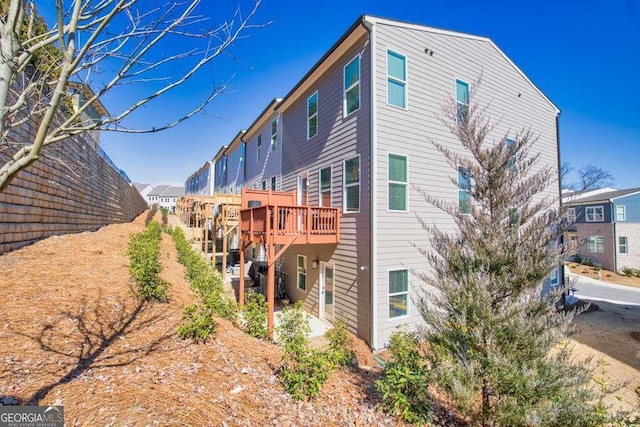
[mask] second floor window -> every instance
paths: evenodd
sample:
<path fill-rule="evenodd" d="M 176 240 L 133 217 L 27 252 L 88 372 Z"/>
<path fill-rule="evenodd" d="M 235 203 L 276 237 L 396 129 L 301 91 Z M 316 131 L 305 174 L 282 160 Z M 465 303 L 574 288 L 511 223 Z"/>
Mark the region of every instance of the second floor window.
<path fill-rule="evenodd" d="M 261 160 L 262 146 L 262 134 L 259 134 L 257 138 L 257 160 L 259 161 Z"/>
<path fill-rule="evenodd" d="M 585 208 L 585 212 L 586 222 L 603 222 L 604 220 L 604 210 L 603 206 L 596 206 L 594 207 L 587 207 Z"/>
<path fill-rule="evenodd" d="M 510 158 L 508 162 L 508 170 L 514 174 L 517 170 L 517 158 L 515 153 L 510 156 Z M 514 150 L 514 140 L 510 138 L 506 138 L 506 145 L 508 150 Z"/>
<path fill-rule="evenodd" d="M 271 189 L 272 191 L 276 191 L 277 184 L 277 180 L 276 176 L 273 176 L 271 179 Z"/>
<path fill-rule="evenodd" d="M 351 212 L 359 212 L 360 208 L 360 156 L 344 161 L 344 212 L 350 213 Z"/>
<path fill-rule="evenodd" d="M 358 55 L 348 64 L 344 68 L 344 115 L 345 117 L 358 110 L 360 106 L 360 58 Z"/>
<path fill-rule="evenodd" d="M 459 122 L 463 122 L 468 113 L 469 103 L 469 84 L 461 80 L 456 79 L 456 94 L 457 114 L 457 118 Z"/>
<path fill-rule="evenodd" d="M 318 131 L 318 93 L 317 91 L 307 99 L 307 139 L 309 139 L 316 135 Z"/>
<path fill-rule="evenodd" d="M 618 205 L 617 207 L 616 205 L 616 220 L 619 221 L 626 221 L 626 206 L 622 205 Z"/>
<path fill-rule="evenodd" d="M 470 202 L 471 182 L 471 178 L 469 170 L 460 166 L 458 168 L 458 190 L 459 208 L 461 213 L 466 214 L 470 214 L 471 212 Z"/>
<path fill-rule="evenodd" d="M 277 147 L 278 127 L 278 119 L 276 118 L 272 120 L 271 127 L 271 151 L 275 151 Z"/>
<path fill-rule="evenodd" d="M 391 105 L 397 106 L 402 108 L 406 108 L 406 57 L 397 53 L 388 50 L 387 55 L 387 91 L 388 98 L 387 102 Z"/>
<path fill-rule="evenodd" d="M 388 209 L 394 211 L 407 211 L 407 184 L 408 180 L 407 165 L 407 157 L 394 154 L 389 154 L 388 159 Z"/>

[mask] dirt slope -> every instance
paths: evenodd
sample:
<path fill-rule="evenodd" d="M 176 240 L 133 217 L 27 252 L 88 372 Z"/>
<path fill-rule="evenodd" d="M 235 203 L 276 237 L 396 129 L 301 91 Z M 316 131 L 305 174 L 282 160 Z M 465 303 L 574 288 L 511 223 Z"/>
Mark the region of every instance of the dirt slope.
<path fill-rule="evenodd" d="M 24 402 L 65 405 L 65 418 L 68 425 L 283 425 L 395 425 L 393 421 L 376 411 L 377 396 L 372 385 L 377 373 L 364 369 L 334 374 L 316 402 L 299 404 L 283 391 L 273 372 L 281 358 L 279 348 L 253 339 L 222 319 L 216 339 L 205 345 L 195 345 L 175 337 L 183 306 L 193 301 L 193 295 L 179 265 L 171 239 L 164 235 L 162 243 L 163 277 L 172 284 L 169 304 L 140 304 L 134 295 L 129 278 L 126 248 L 129 235 L 144 229 L 144 215 L 132 223 L 107 226 L 96 232 L 50 238 L 0 258 L 0 274 L 2 285 L 2 311 L 0 326 L 0 398 L 10 396 Z"/>

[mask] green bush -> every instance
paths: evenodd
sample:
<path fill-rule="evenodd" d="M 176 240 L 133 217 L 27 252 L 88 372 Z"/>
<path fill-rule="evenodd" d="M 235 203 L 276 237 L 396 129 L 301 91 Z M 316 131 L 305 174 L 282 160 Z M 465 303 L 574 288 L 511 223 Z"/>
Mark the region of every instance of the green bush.
<path fill-rule="evenodd" d="M 410 423 L 422 424 L 429 423 L 435 418 L 428 388 L 429 383 L 428 372 L 424 357 L 420 351 L 420 343 L 417 334 L 402 331 L 392 334 L 389 348 L 393 358 L 385 367 L 383 379 L 376 381 L 376 388 L 382 395 L 381 409 L 387 413 L 397 416 Z"/>
<path fill-rule="evenodd" d="M 630 277 L 634 276 L 635 272 L 635 269 L 627 267 L 624 267 L 622 270 L 622 274 L 628 277 Z"/>
<path fill-rule="evenodd" d="M 336 367 L 346 365 L 353 359 L 353 353 L 347 348 L 348 338 L 344 324 L 338 321 L 336 327 L 325 334 L 329 343 L 324 349 L 311 349 L 307 338 L 310 328 L 307 316 L 302 307 L 301 302 L 285 308 L 280 315 L 280 323 L 277 329 L 278 339 L 284 348 L 284 353 L 282 363 L 278 373 L 280 379 L 286 391 L 290 393 L 295 400 L 308 400 L 316 397 L 331 373 Z"/>
<path fill-rule="evenodd" d="M 596 271 L 598 271 L 602 270 L 602 266 L 603 267 L 601 263 L 593 263 L 593 266 Z"/>
<path fill-rule="evenodd" d="M 161 208 L 161 221 L 163 229 L 167 227 L 168 225 L 168 209 L 166 208 Z"/>
<path fill-rule="evenodd" d="M 634 269 L 633 273 L 636 277 L 640 277 L 640 269 Z"/>
<path fill-rule="evenodd" d="M 145 225 L 148 226 L 151 221 L 152 221 L 154 216 L 157 211 L 157 204 L 154 204 L 147 213 L 147 215 L 145 221 Z"/>
<path fill-rule="evenodd" d="M 132 235 L 128 245 L 128 254 L 130 258 L 130 270 L 131 276 L 138 286 L 138 294 L 146 301 L 164 302 L 168 302 L 167 289 L 169 285 L 158 276 L 161 270 L 160 255 L 160 249 L 159 245 L 161 233 L 159 224 L 152 220 L 145 231 Z"/>
<path fill-rule="evenodd" d="M 592 260 L 590 258 L 586 257 L 581 260 L 581 264 L 584 265 L 588 266 L 592 266 L 594 265 Z"/>
<path fill-rule="evenodd" d="M 356 354 L 350 349 L 348 336 L 345 323 L 342 321 L 337 321 L 332 329 L 326 332 L 324 336 L 328 339 L 328 344 L 325 350 L 325 355 L 328 361 L 333 365 L 337 367 L 344 366 L 348 366 L 353 360 Z"/>
<path fill-rule="evenodd" d="M 209 336 L 215 332 L 217 327 L 211 311 L 206 307 L 191 305 L 184 308 L 182 322 L 178 330 L 178 336 L 182 339 L 191 339 L 197 342 L 206 342 Z"/>
<path fill-rule="evenodd" d="M 220 275 L 212 267 L 208 266 L 205 260 L 195 251 L 192 248 L 185 238 L 183 230 L 179 227 L 174 229 L 172 235 L 178 254 L 178 260 L 185 268 L 185 276 L 190 282 L 192 288 L 198 295 L 205 306 L 215 314 L 221 317 L 231 320 L 237 320 L 237 306 L 235 302 L 226 295 Z"/>
<path fill-rule="evenodd" d="M 246 295 L 246 304 L 244 310 L 245 325 L 244 328 L 245 332 L 254 337 L 265 340 L 268 339 L 267 316 L 268 309 L 265 297 L 261 294 L 253 292 L 248 292 Z"/>

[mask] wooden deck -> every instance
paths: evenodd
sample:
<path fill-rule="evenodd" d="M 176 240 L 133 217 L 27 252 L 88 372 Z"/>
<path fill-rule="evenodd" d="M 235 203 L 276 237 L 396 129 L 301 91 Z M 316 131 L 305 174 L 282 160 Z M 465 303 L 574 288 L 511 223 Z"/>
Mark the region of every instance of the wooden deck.
<path fill-rule="evenodd" d="M 295 192 L 279 192 L 252 190 L 243 191 L 239 226 L 242 240 L 257 243 L 272 243 L 278 245 L 301 244 L 338 244 L 340 237 L 340 208 L 309 206 L 299 206 L 295 204 Z"/>

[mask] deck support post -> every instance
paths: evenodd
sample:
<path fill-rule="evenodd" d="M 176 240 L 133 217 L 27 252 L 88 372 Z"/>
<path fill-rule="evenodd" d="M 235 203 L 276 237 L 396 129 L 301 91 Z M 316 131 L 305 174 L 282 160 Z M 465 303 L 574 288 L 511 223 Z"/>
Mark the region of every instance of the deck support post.
<path fill-rule="evenodd" d="M 274 321 L 275 299 L 275 262 L 271 261 L 275 259 L 275 246 L 272 242 L 268 244 L 268 255 L 267 286 L 268 319 L 267 320 L 269 338 L 273 340 L 274 336 Z"/>

